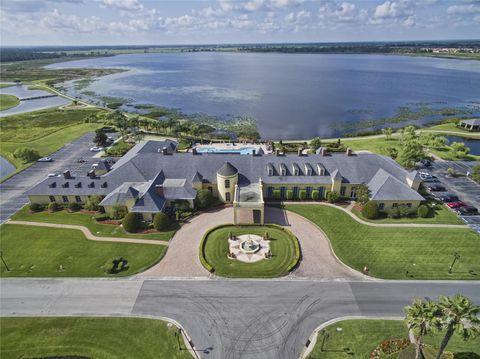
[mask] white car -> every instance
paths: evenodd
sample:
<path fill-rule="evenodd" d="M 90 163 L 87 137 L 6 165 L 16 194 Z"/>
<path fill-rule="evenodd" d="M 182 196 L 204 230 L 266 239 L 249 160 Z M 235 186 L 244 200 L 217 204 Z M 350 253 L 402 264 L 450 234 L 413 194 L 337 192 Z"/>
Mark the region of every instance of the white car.
<path fill-rule="evenodd" d="M 95 147 L 91 147 L 90 150 L 92 152 L 98 152 L 103 150 L 103 147 L 93 146 Z"/>
<path fill-rule="evenodd" d="M 52 158 L 48 157 L 44 157 L 40 158 L 36 161 L 39 162 L 52 162 L 53 160 Z"/>

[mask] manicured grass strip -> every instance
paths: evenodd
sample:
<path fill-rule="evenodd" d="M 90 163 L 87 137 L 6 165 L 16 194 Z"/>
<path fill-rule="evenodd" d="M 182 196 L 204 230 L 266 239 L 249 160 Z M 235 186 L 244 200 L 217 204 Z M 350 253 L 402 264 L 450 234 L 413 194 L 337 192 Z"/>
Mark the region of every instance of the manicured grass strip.
<path fill-rule="evenodd" d="M 324 352 L 320 351 L 321 347 L 323 336 L 319 335 L 315 346 L 308 359 L 342 359 L 346 358 L 357 359 L 363 359 L 370 358 L 370 355 L 377 345 L 388 339 L 395 338 L 408 338 L 407 330 L 403 321 L 397 320 L 346 320 L 331 325 L 325 328 L 329 336 L 324 346 Z M 454 334 L 446 350 L 456 353 L 455 358 L 474 359 L 480 355 L 480 343 L 478 338 L 467 342 L 463 341 L 458 334 Z M 425 337 L 425 342 L 437 348 L 443 337 L 444 333 L 440 333 L 433 336 Z M 397 357 L 397 355 L 387 357 L 392 359 Z M 340 332 L 336 328 L 343 328 Z"/>
<path fill-rule="evenodd" d="M 166 231 L 154 233 L 142 234 L 128 233 L 121 226 L 109 224 L 101 224 L 94 220 L 94 215 L 80 212 L 71 213 L 66 210 L 52 213 L 45 211 L 33 213 L 30 212 L 27 205 L 20 210 L 11 217 L 12 220 L 36 222 L 78 225 L 87 227 L 93 235 L 99 236 L 112 237 L 147 239 L 161 240 L 166 241 L 170 240 L 178 228 L 178 224 L 172 225 L 172 228 Z"/>
<path fill-rule="evenodd" d="M 108 277 L 125 276 L 140 272 L 150 267 L 161 259 L 166 251 L 167 247 L 154 245 L 107 242 L 98 242 L 87 240 L 80 231 L 68 229 L 59 229 L 7 224 L 0 226 L 0 248 L 3 252 L 3 257 L 11 271 L 7 272 L 3 264 L 1 266 L 0 276 L 6 277 Z M 125 269 L 115 274 L 110 274 L 109 271 L 112 267 L 112 260 L 122 258 L 127 261 Z"/>
<path fill-rule="evenodd" d="M 370 275 L 381 278 L 395 279 L 480 279 L 480 235 L 469 229 L 425 228 L 391 228 L 373 227 L 361 224 L 352 219 L 349 215 L 338 209 L 329 206 L 317 205 L 303 205 L 285 204 L 286 209 L 304 216 L 319 226 L 327 235 L 337 256 L 347 265 L 361 272 L 366 265 L 369 269 Z M 447 273 L 455 252 L 459 253 L 461 258 L 455 265 L 452 274 Z"/>
<path fill-rule="evenodd" d="M 360 211 L 355 208 L 351 211 L 358 217 L 364 221 L 381 224 L 411 224 L 409 223 L 418 224 L 447 224 L 464 225 L 465 223 L 451 210 L 447 206 L 440 204 L 435 205 L 435 209 L 432 208 L 430 204 L 428 205 L 431 209 L 429 216 L 425 218 L 417 217 L 404 217 L 396 219 L 389 217 L 385 215 L 378 219 L 371 220 L 364 217 Z"/>
<path fill-rule="evenodd" d="M 205 237 L 201 251 L 204 254 L 205 260 L 213 269 L 216 275 L 227 277 L 254 278 L 269 278 L 278 277 L 287 274 L 298 261 L 299 256 L 297 239 L 293 235 L 279 227 L 273 226 L 228 226 L 219 227 L 211 232 Z M 261 236 L 268 232 L 270 240 L 270 248 L 273 255 L 272 258 L 253 263 L 246 263 L 233 259 L 227 257 L 229 249 L 228 240 L 230 231 L 235 236 L 246 234 L 253 234 Z"/>
<path fill-rule="evenodd" d="M 0 111 L 6 110 L 17 106 L 20 102 L 20 101 L 16 96 L 5 94 L 0 94 Z"/>
<path fill-rule="evenodd" d="M 160 320 L 136 318 L 120 318 L 56 317 L 31 317 L 27 318 L 13 317 L 0 318 L 0 336 L 2 340 L 0 355 L 2 359 L 57 357 L 72 356 L 100 359 L 155 359 L 159 358 L 180 359 L 192 359 L 191 354 L 187 351 L 183 340 L 176 337 L 178 330 L 175 326 L 169 326 Z"/>

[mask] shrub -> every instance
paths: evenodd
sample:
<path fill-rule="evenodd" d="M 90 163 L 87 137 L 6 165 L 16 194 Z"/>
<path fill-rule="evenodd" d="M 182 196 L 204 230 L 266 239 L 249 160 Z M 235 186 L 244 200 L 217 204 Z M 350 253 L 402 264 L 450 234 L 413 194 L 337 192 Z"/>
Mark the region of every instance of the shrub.
<path fill-rule="evenodd" d="M 357 202 L 361 203 L 362 205 L 366 204 L 369 200 L 370 191 L 368 187 L 365 183 L 361 183 L 356 189 L 356 192 Z"/>
<path fill-rule="evenodd" d="M 409 216 L 412 212 L 412 210 L 408 207 L 405 205 L 400 205 L 399 208 L 400 217 L 405 217 Z"/>
<path fill-rule="evenodd" d="M 127 213 L 127 211 L 125 207 L 120 205 L 114 205 L 112 208 L 111 216 L 112 218 L 117 220 L 121 219 L 125 217 Z"/>
<path fill-rule="evenodd" d="M 196 199 L 196 204 L 198 208 L 203 209 L 208 208 L 212 206 L 214 202 L 214 198 L 212 193 L 207 189 L 202 189 L 197 192 Z"/>
<path fill-rule="evenodd" d="M 389 213 L 389 217 L 395 219 L 400 218 L 401 216 L 400 210 L 399 207 L 395 207 L 391 209 Z"/>
<path fill-rule="evenodd" d="M 51 202 L 50 204 L 49 202 L 48 209 L 50 212 L 54 212 L 58 211 L 62 209 L 62 206 L 56 202 Z"/>
<path fill-rule="evenodd" d="M 168 216 L 163 213 L 159 212 L 160 213 L 155 214 L 153 221 L 153 226 L 156 230 L 161 231 L 167 229 L 170 223 Z"/>
<path fill-rule="evenodd" d="M 103 213 L 99 213 L 94 216 L 94 219 L 97 221 L 105 221 L 110 219 L 110 216 L 107 214 Z"/>
<path fill-rule="evenodd" d="M 68 208 L 71 212 L 75 212 L 80 210 L 81 209 L 81 205 L 79 203 L 75 202 L 71 202 L 68 204 Z"/>
<path fill-rule="evenodd" d="M 424 204 L 423 204 L 419 206 L 417 210 L 417 215 L 422 218 L 424 218 L 428 217 L 430 211 L 428 206 Z"/>
<path fill-rule="evenodd" d="M 29 206 L 30 211 L 35 212 L 37 212 L 43 209 L 43 206 L 39 205 L 41 204 L 35 203 L 30 203 Z"/>
<path fill-rule="evenodd" d="M 368 219 L 377 219 L 379 216 L 379 211 L 377 203 L 376 203 L 372 201 L 368 201 L 364 206 L 363 204 L 362 212 L 361 210 L 363 216 Z"/>
<path fill-rule="evenodd" d="M 339 201 L 340 199 L 340 197 L 338 193 L 334 191 L 329 191 L 326 196 L 327 201 L 330 203 L 335 203 Z"/>
<path fill-rule="evenodd" d="M 22 147 L 16 149 L 13 154 L 15 158 L 21 159 L 24 163 L 28 163 L 34 161 L 40 157 L 39 153 L 35 150 L 30 148 Z"/>
<path fill-rule="evenodd" d="M 122 221 L 122 225 L 125 231 L 132 233 L 136 232 L 140 225 L 138 218 L 136 214 L 132 212 L 128 213 L 128 215 L 127 213 Z"/>
<path fill-rule="evenodd" d="M 312 200 L 319 200 L 319 191 L 317 190 L 313 190 L 311 194 L 312 198 Z"/>
<path fill-rule="evenodd" d="M 293 198 L 293 191 L 291 190 L 287 190 L 286 193 L 286 199 L 288 200 L 292 200 Z"/>
<path fill-rule="evenodd" d="M 281 191 L 279 190 L 273 190 L 273 199 L 278 200 L 280 200 L 281 196 Z"/>
<path fill-rule="evenodd" d="M 306 190 L 300 190 L 299 192 L 299 196 L 300 200 L 304 200 L 308 197 L 307 196 Z"/>
<path fill-rule="evenodd" d="M 98 211 L 100 207 L 99 204 L 102 200 L 102 197 L 98 195 L 94 195 L 89 198 L 88 199 L 85 204 L 85 209 L 91 211 Z"/>

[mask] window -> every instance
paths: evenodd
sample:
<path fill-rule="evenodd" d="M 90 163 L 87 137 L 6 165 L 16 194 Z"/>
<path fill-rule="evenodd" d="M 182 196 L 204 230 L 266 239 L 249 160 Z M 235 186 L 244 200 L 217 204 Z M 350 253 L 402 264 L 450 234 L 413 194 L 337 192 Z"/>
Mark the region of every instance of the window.
<path fill-rule="evenodd" d="M 75 196 L 75 200 L 77 203 L 81 203 L 82 201 L 80 196 Z"/>
<path fill-rule="evenodd" d="M 226 192 L 225 194 L 225 198 L 227 202 L 230 202 L 230 192 Z"/>
<path fill-rule="evenodd" d="M 324 187 L 320 187 L 318 188 L 319 194 L 319 199 L 323 199 L 324 197 Z"/>
<path fill-rule="evenodd" d="M 267 190 L 267 198 L 273 198 L 273 187 L 268 187 Z"/>
<path fill-rule="evenodd" d="M 282 186 L 280 189 L 280 193 L 281 197 L 282 200 L 286 199 L 286 187 Z"/>
<path fill-rule="evenodd" d="M 379 211 L 380 210 L 384 210 L 385 204 L 384 203 L 380 203 L 378 206 Z"/>
<path fill-rule="evenodd" d="M 394 208 L 398 207 L 398 203 L 393 203 L 392 206 L 392 208 Z"/>
<path fill-rule="evenodd" d="M 299 187 L 293 187 L 293 197 L 294 199 L 298 199 L 299 195 Z"/>
<path fill-rule="evenodd" d="M 312 187 L 306 187 L 306 197 L 307 199 L 311 199 L 311 197 Z"/>
<path fill-rule="evenodd" d="M 350 198 L 354 199 L 352 198 L 356 198 L 356 188 L 354 187 L 352 187 L 350 197 Z"/>
<path fill-rule="evenodd" d="M 213 188 L 212 187 L 208 187 L 208 190 L 211 192 L 209 193 L 213 193 Z"/>
<path fill-rule="evenodd" d="M 230 188 L 230 180 L 225 180 L 225 188 L 228 188 L 226 189 Z"/>
<path fill-rule="evenodd" d="M 340 196 L 345 196 L 346 188 L 347 187 L 343 186 L 340 188 Z"/>
<path fill-rule="evenodd" d="M 62 196 L 62 200 L 64 203 L 68 203 L 69 201 L 67 196 Z"/>
<path fill-rule="evenodd" d="M 51 202 L 55 202 L 56 200 L 54 196 L 49 196 L 50 203 Z"/>
<path fill-rule="evenodd" d="M 409 209 L 410 207 L 411 209 L 412 205 L 411 203 L 407 203 L 406 205 Z"/>

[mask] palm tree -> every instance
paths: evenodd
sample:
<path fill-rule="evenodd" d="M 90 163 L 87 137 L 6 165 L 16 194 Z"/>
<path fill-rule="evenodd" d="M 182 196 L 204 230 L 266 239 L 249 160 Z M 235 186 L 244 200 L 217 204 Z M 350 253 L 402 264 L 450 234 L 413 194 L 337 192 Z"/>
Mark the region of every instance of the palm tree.
<path fill-rule="evenodd" d="M 437 304 L 431 301 L 423 301 L 418 298 L 414 300 L 413 305 L 405 307 L 406 316 L 405 318 L 409 333 L 410 340 L 416 347 L 415 359 L 419 359 L 423 358 L 423 337 L 431 333 L 438 325 L 439 308 Z"/>
<path fill-rule="evenodd" d="M 446 328 L 446 333 L 441 343 L 436 359 L 440 359 L 447 346 L 449 341 L 454 333 L 455 332 L 461 335 L 464 340 L 467 340 L 473 338 L 479 334 L 480 319 L 477 317 L 480 313 L 480 306 L 475 306 L 470 299 L 462 295 L 458 294 L 452 297 L 440 297 L 439 305 L 441 312 L 441 323 L 444 328 Z"/>

